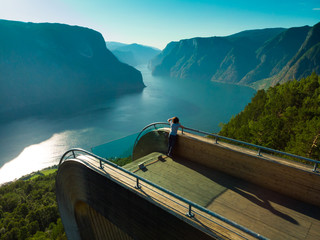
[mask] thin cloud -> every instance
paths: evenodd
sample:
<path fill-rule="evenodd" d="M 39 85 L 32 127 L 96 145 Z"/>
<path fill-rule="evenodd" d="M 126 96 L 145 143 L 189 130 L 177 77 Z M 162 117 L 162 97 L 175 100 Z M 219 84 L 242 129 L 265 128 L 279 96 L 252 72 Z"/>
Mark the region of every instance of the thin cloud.
<path fill-rule="evenodd" d="M 312 10 L 316 11 L 320 11 L 320 8 L 313 8 Z"/>

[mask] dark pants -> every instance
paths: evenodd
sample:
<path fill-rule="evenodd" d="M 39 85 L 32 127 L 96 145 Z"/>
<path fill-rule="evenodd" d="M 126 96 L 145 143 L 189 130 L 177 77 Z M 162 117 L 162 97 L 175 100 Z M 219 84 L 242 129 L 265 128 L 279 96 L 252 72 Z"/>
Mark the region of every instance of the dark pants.
<path fill-rule="evenodd" d="M 171 135 L 170 133 L 169 137 L 168 146 L 168 155 L 170 156 L 172 154 L 172 150 L 175 144 L 177 137 L 177 135 Z"/>

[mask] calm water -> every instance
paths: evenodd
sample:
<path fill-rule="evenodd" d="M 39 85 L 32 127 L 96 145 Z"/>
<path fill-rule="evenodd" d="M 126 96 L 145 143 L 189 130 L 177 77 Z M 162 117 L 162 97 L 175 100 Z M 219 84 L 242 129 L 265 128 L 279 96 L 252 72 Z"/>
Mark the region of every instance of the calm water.
<path fill-rule="evenodd" d="M 219 123 L 227 121 L 234 115 L 241 111 L 251 99 L 255 92 L 252 88 L 209 82 L 202 82 L 153 77 L 150 72 L 144 65 L 138 68 L 142 73 L 146 88 L 140 93 L 127 95 L 98 105 L 67 118 L 48 119 L 40 118 L 30 118 L 16 121 L 0 126 L 0 184 L 22 176 L 29 173 L 58 163 L 60 158 L 65 151 L 73 147 L 79 147 L 89 150 L 93 147 L 107 142 L 115 140 L 139 131 L 146 125 L 152 122 L 166 121 L 169 117 L 179 116 L 182 124 L 188 127 L 210 132 L 219 132 Z"/>

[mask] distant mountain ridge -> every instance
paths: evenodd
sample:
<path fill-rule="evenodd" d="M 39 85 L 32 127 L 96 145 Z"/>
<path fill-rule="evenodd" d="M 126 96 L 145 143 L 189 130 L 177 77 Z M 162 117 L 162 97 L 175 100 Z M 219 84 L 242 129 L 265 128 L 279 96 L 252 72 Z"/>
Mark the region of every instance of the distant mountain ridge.
<path fill-rule="evenodd" d="M 5 116 L 4 112 L 13 112 L 21 114 L 37 110 L 45 112 L 57 110 L 68 105 L 71 109 L 99 99 L 104 99 L 122 93 L 142 90 L 144 86 L 141 73 L 134 68 L 120 62 L 106 47 L 104 39 L 100 33 L 87 28 L 62 24 L 42 23 L 29 23 L 0 20 L 0 30 L 1 34 L 0 43 L 0 115 Z"/>
<path fill-rule="evenodd" d="M 119 60 L 120 61 L 128 64 L 132 66 L 137 66 L 142 64 L 146 64 L 153 58 L 161 52 L 162 51 L 158 49 L 153 47 L 146 46 L 134 43 L 135 44 L 127 44 L 115 42 L 106 42 L 107 46 L 107 47 Z"/>
<path fill-rule="evenodd" d="M 320 59 L 319 51 L 320 35 L 319 33 L 320 23 L 312 27 L 306 26 L 287 29 L 283 28 L 276 28 L 245 31 L 225 37 L 193 38 L 169 43 L 165 49 L 156 57 L 151 62 L 151 67 L 154 75 L 167 76 L 184 79 L 191 78 L 197 80 L 210 80 L 220 82 L 245 85 L 257 88 L 266 88 L 279 82 L 285 82 L 293 78 L 300 79 L 309 75 L 313 72 L 319 73 Z"/>
<path fill-rule="evenodd" d="M 308 27 L 303 27 L 299 28 L 292 28 L 285 31 L 281 33 L 274 38 L 266 42 L 262 47 L 258 49 L 256 56 L 258 60 L 257 66 L 246 75 L 241 81 L 245 84 L 249 84 L 255 81 L 255 79 L 265 79 L 270 77 L 281 71 L 285 66 L 294 56 L 297 52 L 302 44 L 310 28 Z"/>

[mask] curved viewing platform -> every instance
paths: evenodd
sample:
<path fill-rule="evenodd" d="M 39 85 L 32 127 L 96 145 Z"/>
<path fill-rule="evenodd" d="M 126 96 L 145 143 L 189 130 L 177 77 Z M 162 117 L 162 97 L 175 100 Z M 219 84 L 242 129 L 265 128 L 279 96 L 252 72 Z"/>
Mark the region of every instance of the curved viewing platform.
<path fill-rule="evenodd" d="M 320 175 L 317 168 L 318 161 L 297 156 L 219 136 L 187 128 L 178 133 L 178 138 L 172 157 L 166 156 L 169 127 L 167 123 L 153 123 L 143 129 L 132 144 L 132 162 L 121 167 L 106 159 L 81 149 L 73 149 L 64 154 L 61 159 L 56 182 L 58 206 L 68 239 L 320 239 Z"/>

